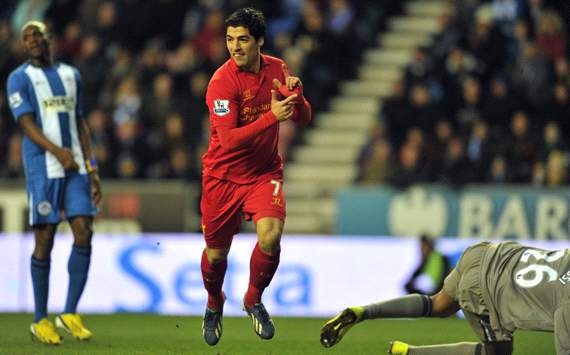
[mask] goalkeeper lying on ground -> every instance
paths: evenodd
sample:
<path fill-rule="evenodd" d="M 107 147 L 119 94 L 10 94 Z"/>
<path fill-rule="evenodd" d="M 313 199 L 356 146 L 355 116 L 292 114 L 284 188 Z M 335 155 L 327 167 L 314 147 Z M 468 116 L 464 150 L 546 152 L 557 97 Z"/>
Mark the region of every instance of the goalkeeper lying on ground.
<path fill-rule="evenodd" d="M 554 332 L 557 354 L 570 355 L 570 256 L 569 249 L 550 251 L 527 247 L 513 242 L 494 244 L 483 242 L 466 249 L 457 265 L 446 279 L 443 288 L 433 296 L 414 294 L 361 307 L 349 307 L 325 324 L 321 330 L 320 340 L 323 346 L 330 347 L 338 343 L 350 328 L 363 320 L 385 318 L 447 317 L 462 309 L 472 328 L 480 339 L 479 343 L 469 342 L 424 346 L 415 346 L 399 341 L 390 342 L 388 353 L 396 355 L 480 355 L 508 355 L 513 353 L 513 334 L 516 329 L 521 329 Z"/>

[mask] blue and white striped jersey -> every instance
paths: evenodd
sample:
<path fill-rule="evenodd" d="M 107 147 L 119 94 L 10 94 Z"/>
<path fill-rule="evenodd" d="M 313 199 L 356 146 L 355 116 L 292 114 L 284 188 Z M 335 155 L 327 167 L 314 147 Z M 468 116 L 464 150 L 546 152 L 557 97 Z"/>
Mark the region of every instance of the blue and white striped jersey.
<path fill-rule="evenodd" d="M 57 63 L 50 67 L 37 67 L 27 62 L 14 70 L 8 78 L 7 89 L 8 100 L 10 108 L 16 121 L 24 114 L 29 113 L 34 115 L 36 124 L 47 138 L 56 145 L 72 149 L 76 163 L 80 166 L 79 174 L 86 174 L 85 162 L 79 139 L 77 125 L 77 117 L 82 117 L 82 107 L 80 97 L 80 74 L 76 68 L 62 63 Z M 64 169 L 55 156 L 33 143 L 29 138 L 25 136 L 23 146 L 23 158 L 26 176 L 57 178 L 65 177 Z"/>

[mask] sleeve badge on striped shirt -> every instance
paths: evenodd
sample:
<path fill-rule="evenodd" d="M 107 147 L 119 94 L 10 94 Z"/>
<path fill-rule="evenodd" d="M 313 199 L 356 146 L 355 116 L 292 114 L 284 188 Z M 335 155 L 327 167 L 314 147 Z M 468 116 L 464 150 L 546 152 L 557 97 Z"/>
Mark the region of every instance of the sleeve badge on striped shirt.
<path fill-rule="evenodd" d="M 9 105 L 13 108 L 18 108 L 23 102 L 23 100 L 18 90 L 9 96 Z"/>

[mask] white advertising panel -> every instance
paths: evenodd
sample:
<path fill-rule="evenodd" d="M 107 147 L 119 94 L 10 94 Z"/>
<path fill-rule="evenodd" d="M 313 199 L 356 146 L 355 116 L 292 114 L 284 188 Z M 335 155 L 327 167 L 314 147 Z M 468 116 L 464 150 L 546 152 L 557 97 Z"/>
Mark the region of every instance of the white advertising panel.
<path fill-rule="evenodd" d="M 350 305 L 360 305 L 402 295 L 404 283 L 419 262 L 419 249 L 417 240 L 374 237 L 344 237 L 284 236 L 282 242 L 281 263 L 272 283 L 263 296 L 263 300 L 273 316 L 329 316 Z M 202 315 L 206 301 L 200 270 L 200 263 L 204 242 L 200 234 L 148 235 L 141 236 L 96 235 L 93 241 L 92 259 L 88 282 L 79 306 L 80 313 L 147 312 L 174 314 Z M 30 272 L 30 256 L 33 250 L 33 237 L 29 235 L 0 235 L 0 312 L 33 312 L 33 296 Z M 233 241 L 224 287 L 227 298 L 224 315 L 242 315 L 242 297 L 247 287 L 249 276 L 249 261 L 256 239 L 250 235 L 237 235 Z M 52 254 L 48 311 L 61 312 L 65 302 L 68 281 L 67 262 L 73 240 L 69 235 L 57 236 Z M 456 259 L 462 250 L 474 241 L 446 239 L 438 243 L 439 249 Z M 551 249 L 567 247 L 567 244 L 541 242 L 540 246 Z"/>

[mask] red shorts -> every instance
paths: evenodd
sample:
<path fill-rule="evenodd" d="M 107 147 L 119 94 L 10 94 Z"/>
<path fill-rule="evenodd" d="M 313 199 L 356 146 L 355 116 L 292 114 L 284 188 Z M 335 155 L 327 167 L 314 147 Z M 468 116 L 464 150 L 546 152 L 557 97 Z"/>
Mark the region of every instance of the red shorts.
<path fill-rule="evenodd" d="M 243 214 L 247 220 L 253 218 L 254 222 L 265 217 L 272 217 L 277 218 L 284 222 L 286 214 L 286 203 L 282 187 L 283 181 L 281 177 L 277 178 L 273 175 L 262 176 L 255 184 L 242 185 L 208 176 L 203 177 L 201 206 L 202 220 L 202 229 L 207 247 L 215 249 L 226 249 L 230 247 L 234 235 L 238 233 Z"/>

